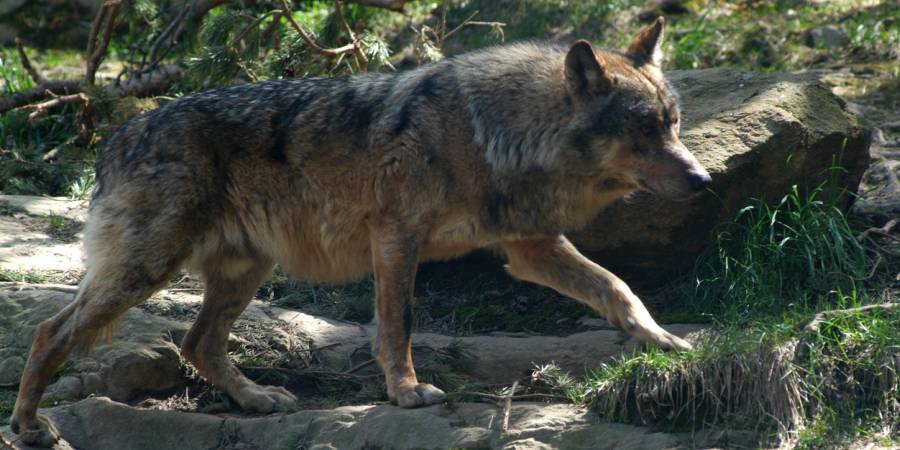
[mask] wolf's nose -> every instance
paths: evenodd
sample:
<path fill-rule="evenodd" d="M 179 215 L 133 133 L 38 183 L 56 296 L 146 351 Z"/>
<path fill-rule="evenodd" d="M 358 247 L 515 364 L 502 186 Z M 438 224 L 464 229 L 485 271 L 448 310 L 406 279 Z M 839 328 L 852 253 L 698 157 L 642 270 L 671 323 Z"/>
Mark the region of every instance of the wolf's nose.
<path fill-rule="evenodd" d="M 700 191 L 708 187 L 711 182 L 711 178 L 709 174 L 705 171 L 701 172 L 690 172 L 688 175 L 688 180 L 691 187 L 694 191 Z"/>

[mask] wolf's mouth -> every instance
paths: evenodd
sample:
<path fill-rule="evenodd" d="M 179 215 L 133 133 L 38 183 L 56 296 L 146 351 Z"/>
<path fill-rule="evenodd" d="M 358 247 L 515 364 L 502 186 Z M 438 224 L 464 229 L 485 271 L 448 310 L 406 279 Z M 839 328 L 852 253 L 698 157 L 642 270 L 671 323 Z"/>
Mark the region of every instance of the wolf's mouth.
<path fill-rule="evenodd" d="M 705 192 L 705 190 L 698 191 L 676 192 L 671 189 L 659 188 L 655 188 L 642 179 L 637 179 L 637 183 L 641 190 L 665 200 L 677 202 L 688 202 L 695 199 Z"/>

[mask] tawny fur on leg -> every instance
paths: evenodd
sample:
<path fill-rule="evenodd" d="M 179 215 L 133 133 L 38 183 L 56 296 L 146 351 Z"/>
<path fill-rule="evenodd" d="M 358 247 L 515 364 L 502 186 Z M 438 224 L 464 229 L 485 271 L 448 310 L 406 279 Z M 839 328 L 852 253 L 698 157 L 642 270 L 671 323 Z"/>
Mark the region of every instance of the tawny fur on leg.
<path fill-rule="evenodd" d="M 265 413 L 292 409 L 296 402 L 296 397 L 284 388 L 275 386 L 259 386 L 245 376 L 229 360 L 227 354 L 227 342 L 232 325 L 249 303 L 259 285 L 270 272 L 273 264 L 269 259 L 247 258 L 239 261 L 216 258 L 206 263 L 204 269 L 205 291 L 203 305 L 196 321 L 183 340 L 181 348 L 182 353 L 210 383 L 226 392 L 246 411 Z"/>
<path fill-rule="evenodd" d="M 58 435 L 48 420 L 37 414 L 38 404 L 56 368 L 65 361 L 70 352 L 76 347 L 87 348 L 101 332 L 108 327 L 131 307 L 144 301 L 160 287 L 168 274 L 152 279 L 139 279 L 125 265 L 114 269 L 110 266 L 105 266 L 108 270 L 97 270 L 101 275 L 88 275 L 83 282 L 74 301 L 53 317 L 41 323 L 38 327 L 23 374 L 11 424 L 11 428 L 25 444 L 42 447 L 51 447 L 58 439 Z"/>
<path fill-rule="evenodd" d="M 430 384 L 418 382 L 413 365 L 411 351 L 412 305 L 413 288 L 416 269 L 418 261 L 416 244 L 412 237 L 404 234 L 402 228 L 390 226 L 373 231 L 372 244 L 373 261 L 376 289 L 376 309 L 378 329 L 373 351 L 376 360 L 384 371 L 389 399 L 402 407 L 409 408 L 437 403 L 444 397 L 444 392 Z"/>
<path fill-rule="evenodd" d="M 502 246 L 509 260 L 507 270 L 514 277 L 546 286 L 575 299 L 593 308 L 612 324 L 621 328 L 640 341 L 657 345 L 665 349 L 688 349 L 692 346 L 686 341 L 666 331 L 656 323 L 641 301 L 621 279 L 583 256 L 563 235 L 553 237 L 506 242 Z"/>

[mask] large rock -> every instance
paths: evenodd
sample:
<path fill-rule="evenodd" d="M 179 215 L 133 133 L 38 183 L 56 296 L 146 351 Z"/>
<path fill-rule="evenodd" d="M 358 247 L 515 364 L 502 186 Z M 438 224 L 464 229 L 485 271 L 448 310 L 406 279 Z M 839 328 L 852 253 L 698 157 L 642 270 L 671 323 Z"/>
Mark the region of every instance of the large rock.
<path fill-rule="evenodd" d="M 73 355 L 68 366 L 62 370 L 61 377 L 47 390 L 47 400 L 75 400 L 94 394 L 105 395 L 120 400 L 128 400 L 141 393 L 171 390 L 188 382 L 175 341 L 186 332 L 188 324 L 161 318 L 136 309 L 127 312 L 110 341 L 102 340 L 90 354 Z M 72 287 L 59 287 L 58 290 L 40 289 L 0 289 L 0 384 L 9 385 L 18 383 L 37 325 L 73 301 Z"/>
<path fill-rule="evenodd" d="M 63 375 L 48 389 L 48 398 L 56 400 L 74 400 L 93 394 L 108 396 L 116 400 L 130 400 L 143 393 L 168 391 L 187 382 L 178 351 L 178 344 L 190 326 L 190 322 L 159 317 L 138 308 L 126 313 L 112 339 L 102 342 L 89 355 L 73 355 Z M 542 336 L 498 333 L 490 335 L 454 337 L 430 333 L 414 333 L 414 344 L 441 350 L 460 343 L 476 362 L 464 372 L 475 380 L 490 383 L 508 383 L 530 373 L 537 364 L 554 363 L 576 375 L 638 348 L 640 344 L 625 333 L 599 320 L 596 329 L 563 336 Z M 248 323 L 258 325 L 257 329 L 278 330 L 282 333 L 297 332 L 303 335 L 286 335 L 287 341 L 308 341 L 315 349 L 324 370 L 345 371 L 352 357 L 369 348 L 376 333 L 375 324 L 358 325 L 309 315 L 301 312 L 268 306 L 255 299 L 242 315 L 238 325 Z M 54 291 L 38 286 L 23 289 L 12 283 L 0 283 L 0 384 L 13 384 L 18 381 L 37 325 L 72 301 L 74 287 L 61 287 Z M 198 309 L 202 298 L 195 294 L 172 294 L 164 291 L 152 301 L 158 305 L 178 302 L 180 309 Z M 691 340 L 703 326 L 686 324 L 666 325 L 671 332 Z M 233 336 L 237 345 L 241 336 Z"/>
<path fill-rule="evenodd" d="M 844 171 L 839 179 L 839 184 L 854 192 L 869 162 L 870 133 L 845 109 L 845 103 L 812 75 L 794 74 L 757 74 L 728 69 L 669 72 L 668 76 L 681 95 L 683 116 L 682 139 L 713 176 L 712 192 L 686 202 L 673 202 L 642 195 L 617 204 L 605 211 L 584 230 L 572 236 L 581 249 L 594 254 L 600 262 L 616 267 L 647 268 L 670 270 L 690 267 L 699 251 L 709 243 L 715 225 L 730 219 L 754 197 L 777 201 L 795 184 L 806 187 L 816 186 L 825 179 L 835 157 L 842 155 Z"/>
<path fill-rule="evenodd" d="M 514 403 L 509 416 L 509 426 L 506 433 L 500 433 L 501 410 L 490 404 L 461 403 L 410 410 L 388 405 L 342 407 L 330 410 L 311 410 L 253 418 L 137 409 L 102 398 L 95 398 L 45 411 L 55 424 L 66 442 L 60 447 L 84 450 L 241 449 L 291 450 L 300 448 L 321 450 L 384 449 L 592 449 L 665 449 L 686 447 L 680 437 L 630 425 L 604 423 L 593 413 L 570 405 L 554 404 Z M 14 439 L 6 426 L 0 433 Z"/>

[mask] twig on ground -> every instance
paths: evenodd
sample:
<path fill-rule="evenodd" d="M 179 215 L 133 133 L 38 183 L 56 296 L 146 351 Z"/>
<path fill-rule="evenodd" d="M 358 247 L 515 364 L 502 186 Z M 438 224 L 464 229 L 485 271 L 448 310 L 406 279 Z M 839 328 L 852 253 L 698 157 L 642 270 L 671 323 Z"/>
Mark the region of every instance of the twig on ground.
<path fill-rule="evenodd" d="M 25 70 L 29 75 L 35 84 L 39 85 L 45 82 L 45 80 L 39 73 L 31 64 L 25 52 L 23 44 L 21 40 L 17 37 L 15 40 L 15 44 L 17 49 L 21 64 Z"/>
<path fill-rule="evenodd" d="M 351 374 L 361 369 L 369 366 L 376 362 L 374 358 L 366 361 L 362 363 L 358 364 L 343 372 L 345 374 Z"/>
<path fill-rule="evenodd" d="M 515 394 L 516 390 L 518 386 L 518 380 L 513 382 L 509 395 L 505 399 L 505 403 L 503 407 L 501 418 L 500 431 L 501 434 L 505 434 L 508 430 L 509 423 L 509 419 L 512 403 L 512 398 Z"/>
<path fill-rule="evenodd" d="M 872 227 L 867 229 L 861 233 L 856 237 L 857 241 L 861 242 L 868 238 L 870 234 L 877 234 L 882 236 L 889 237 L 895 239 L 899 239 L 891 234 L 891 233 L 898 223 L 898 219 L 890 219 L 886 224 L 881 227 Z"/>
<path fill-rule="evenodd" d="M 11 288 L 19 291 L 26 290 L 52 290 L 67 293 L 75 294 L 78 290 L 78 286 L 74 286 L 49 283 L 37 283 L 15 282 L 0 282 L 0 289 L 7 288 Z"/>
<path fill-rule="evenodd" d="M 804 327 L 806 331 L 813 332 L 818 332 L 819 327 L 828 317 L 832 316 L 845 315 L 864 312 L 874 310 L 888 310 L 900 307 L 900 303 L 886 303 L 884 304 L 875 304 L 854 308 L 824 311 L 817 313 L 811 321 Z"/>
<path fill-rule="evenodd" d="M 45 162 L 51 161 L 57 157 L 62 149 L 63 148 L 73 143 L 79 138 L 78 134 L 72 136 L 67 139 L 62 143 L 56 146 L 42 156 L 41 160 Z"/>
<path fill-rule="evenodd" d="M 454 398 L 471 396 L 472 397 L 478 397 L 489 400 L 498 401 L 504 401 L 508 398 L 514 401 L 540 399 L 555 400 L 569 400 L 565 397 L 560 395 L 540 393 L 535 393 L 507 396 L 503 396 L 480 392 L 470 391 L 460 391 L 448 395 L 448 397 Z"/>

